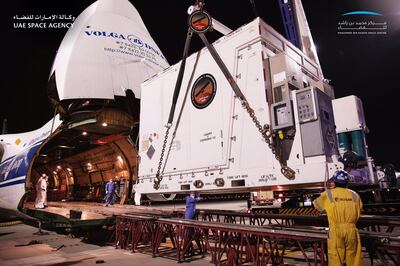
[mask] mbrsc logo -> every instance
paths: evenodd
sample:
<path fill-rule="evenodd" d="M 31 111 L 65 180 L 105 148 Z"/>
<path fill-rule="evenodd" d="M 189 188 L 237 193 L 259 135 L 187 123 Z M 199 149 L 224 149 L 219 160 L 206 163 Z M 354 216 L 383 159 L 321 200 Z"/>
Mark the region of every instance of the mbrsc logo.
<path fill-rule="evenodd" d="M 353 12 L 348 12 L 341 15 L 343 16 L 360 15 L 368 15 L 379 16 L 383 16 L 383 14 L 377 12 L 371 11 L 351 11 Z"/>

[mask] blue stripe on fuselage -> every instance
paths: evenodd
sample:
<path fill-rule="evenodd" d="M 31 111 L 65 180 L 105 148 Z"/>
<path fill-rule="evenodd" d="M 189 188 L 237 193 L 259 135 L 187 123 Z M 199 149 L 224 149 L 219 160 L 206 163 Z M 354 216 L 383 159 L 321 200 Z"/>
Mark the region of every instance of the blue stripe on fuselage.
<path fill-rule="evenodd" d="M 16 155 L 14 155 L 6 159 L 2 162 L 0 163 L 0 167 L 5 163 L 13 159 L 13 157 L 14 159 Z"/>
<path fill-rule="evenodd" d="M 5 163 L 10 160 L 11 160 L 17 156 L 18 155 L 14 155 L 10 157 L 9 157 L 1 162 L 0 165 L 0 167 Z M 42 140 L 35 142 L 34 144 L 29 147 L 31 148 L 35 146 L 39 145 L 44 141 Z M 24 151 L 26 151 L 25 149 Z"/>
<path fill-rule="evenodd" d="M 18 177 L 26 176 L 29 166 L 32 160 L 35 153 L 40 146 L 41 142 L 37 142 L 34 146 L 32 146 L 18 154 L 6 160 L 0 164 L 0 184 L 4 181 L 11 180 Z M 6 185 L 5 183 L 1 185 Z"/>
<path fill-rule="evenodd" d="M 26 178 L 15 181 L 3 184 L 0 184 L 0 188 L 11 186 L 23 183 L 25 183 L 25 179 Z"/>

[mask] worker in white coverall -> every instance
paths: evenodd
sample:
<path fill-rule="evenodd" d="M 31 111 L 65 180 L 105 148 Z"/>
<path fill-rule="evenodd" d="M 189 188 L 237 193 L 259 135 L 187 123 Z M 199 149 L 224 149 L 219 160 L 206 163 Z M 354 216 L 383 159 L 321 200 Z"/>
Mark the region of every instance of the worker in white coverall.
<path fill-rule="evenodd" d="M 47 207 L 47 186 L 48 176 L 46 175 L 42 175 L 38 180 L 36 184 L 36 193 L 35 208 L 41 209 Z"/>
<path fill-rule="evenodd" d="M 326 190 L 312 203 L 317 210 L 326 212 L 329 224 L 328 247 L 328 258 L 330 266 L 344 265 L 345 261 L 347 266 L 362 266 L 362 257 L 360 237 L 356 225 L 359 218 L 362 207 L 362 202 L 358 194 L 351 190 L 346 188 L 349 180 L 349 174 L 344 171 L 336 171 L 332 178 L 336 188 Z"/>

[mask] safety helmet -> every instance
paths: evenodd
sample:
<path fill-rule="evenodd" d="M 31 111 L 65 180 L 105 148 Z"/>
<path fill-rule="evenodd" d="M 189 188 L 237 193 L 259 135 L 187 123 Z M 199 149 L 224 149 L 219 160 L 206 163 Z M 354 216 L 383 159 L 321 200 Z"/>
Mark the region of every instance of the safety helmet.
<path fill-rule="evenodd" d="M 333 176 L 333 178 L 332 176 L 334 182 L 340 183 L 344 183 L 345 184 L 349 182 L 349 175 L 346 171 L 342 170 L 338 171 L 336 171 Z"/>

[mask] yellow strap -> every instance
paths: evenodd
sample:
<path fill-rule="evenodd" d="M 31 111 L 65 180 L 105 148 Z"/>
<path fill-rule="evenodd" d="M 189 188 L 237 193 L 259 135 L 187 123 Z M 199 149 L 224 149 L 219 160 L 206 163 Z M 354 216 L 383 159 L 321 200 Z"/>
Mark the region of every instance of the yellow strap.
<path fill-rule="evenodd" d="M 352 195 L 352 199 L 354 203 L 357 203 L 357 195 L 354 191 L 350 190 Z"/>
<path fill-rule="evenodd" d="M 330 189 L 328 189 L 327 192 L 328 197 L 331 203 L 334 203 L 332 193 Z"/>
<path fill-rule="evenodd" d="M 358 197 L 357 193 L 351 190 L 350 190 L 352 195 L 352 199 L 354 203 L 356 208 L 360 208 L 359 204 Z"/>

